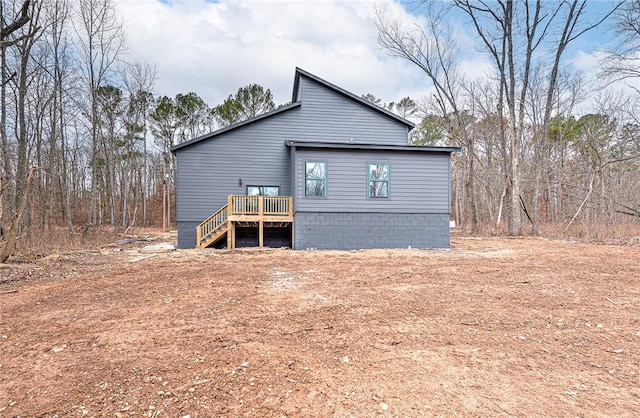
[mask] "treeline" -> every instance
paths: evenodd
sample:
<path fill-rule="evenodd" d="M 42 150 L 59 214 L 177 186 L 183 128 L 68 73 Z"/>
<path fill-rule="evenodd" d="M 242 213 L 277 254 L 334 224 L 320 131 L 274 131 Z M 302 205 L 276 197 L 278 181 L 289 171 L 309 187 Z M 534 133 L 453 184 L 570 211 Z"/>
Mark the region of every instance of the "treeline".
<path fill-rule="evenodd" d="M 640 0 L 598 5 L 598 14 L 585 1 L 575 0 L 560 2 L 498 0 L 487 4 L 471 0 L 455 0 L 451 2 L 420 2 L 420 10 L 425 19 L 420 24 L 402 21 L 384 8 L 377 10 L 378 41 L 390 56 L 405 60 L 421 70 L 433 88 L 433 94 L 417 105 L 423 117 L 411 139 L 416 143 L 460 146 L 462 151 L 454 156 L 452 205 L 454 216 L 465 232 L 495 231 L 512 235 L 539 234 L 544 226 L 551 225 L 562 233 L 579 224 L 586 229 L 622 223 L 638 223 L 640 216 L 640 111 L 638 89 L 626 88 L 627 93 L 607 89 L 611 82 L 637 80 L 640 75 L 640 30 L 637 24 L 640 18 Z M 577 42 L 607 24 L 613 47 L 605 53 L 597 84 L 587 84 L 582 73 L 565 64 L 567 51 Z M 484 78 L 471 80 L 462 70 L 462 47 L 457 43 L 452 21 L 463 21 L 472 35 L 465 41 L 474 43 L 465 47 L 481 52 L 491 65 Z"/>
<path fill-rule="evenodd" d="M 414 100 L 408 98 L 386 105 L 370 94 L 362 97 L 419 123 L 410 138 L 414 144 L 460 146 L 462 151 L 454 155 L 452 202 L 455 219 L 465 232 L 474 233 L 489 229 L 514 235 L 525 233 L 539 234 L 543 225 L 550 223 L 565 229 L 576 224 L 611 224 L 640 219 L 640 110 L 638 96 L 600 90 L 585 84 L 583 75 L 562 65 L 568 47 L 604 23 L 611 24 L 621 48 L 610 51 L 602 68 L 602 84 L 640 76 L 637 55 L 640 36 L 636 23 L 640 18 L 640 0 L 614 4 L 607 13 L 589 14 L 585 1 L 545 2 L 496 1 L 491 11 L 470 0 L 422 3 L 423 25 L 406 25 L 380 9 L 376 19 L 380 45 L 392 56 L 409 61 L 423 72 L 435 91 L 430 97 Z M 118 232 L 136 225 L 170 226 L 174 220 L 173 159 L 170 146 L 276 108 L 270 91 L 254 84 L 239 89 L 222 103 L 210 107 L 195 91 L 170 97 L 154 94 L 155 67 L 149 63 L 127 62 L 125 33 L 111 0 L 1 0 L 0 5 L 1 88 L 0 93 L 0 225 L 4 225 L 4 256 L 17 237 L 45 240 L 57 236 L 60 230 L 83 237 L 106 226 Z M 493 71 L 481 80 L 470 81 L 461 70 L 460 54 L 446 16 L 453 11 L 466 17 L 475 33 L 473 49 L 485 52 Z M 592 104 L 592 112 L 576 112 L 587 101 Z"/>
<path fill-rule="evenodd" d="M 154 95 L 155 67 L 147 63 L 126 62 L 126 41 L 122 26 L 111 0 L 40 0 L 6 1 L 0 2 L 0 50 L 1 54 L 0 137 L 2 146 L 0 162 L 0 225 L 5 225 L 3 243 L 11 230 L 38 239 L 52 238 L 62 226 L 71 234 L 92 234 L 105 225 L 122 232 L 133 225 L 170 226 L 173 220 L 173 159 L 169 151 L 172 145 L 275 108 L 271 92 L 258 85 L 242 87 L 219 105 L 211 107 L 194 92 L 169 97 Z"/>

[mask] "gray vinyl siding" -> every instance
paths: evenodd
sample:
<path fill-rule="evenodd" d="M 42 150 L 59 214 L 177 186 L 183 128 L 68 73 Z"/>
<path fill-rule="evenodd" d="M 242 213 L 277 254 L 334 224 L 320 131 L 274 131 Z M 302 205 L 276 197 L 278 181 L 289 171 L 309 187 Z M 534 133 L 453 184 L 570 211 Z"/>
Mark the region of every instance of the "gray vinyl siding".
<path fill-rule="evenodd" d="M 353 142 L 385 144 L 408 145 L 408 130 L 407 126 L 382 115 L 315 82 L 305 77 L 300 77 L 300 97 L 302 104 L 298 122 L 300 129 L 298 134 L 289 139 L 300 140 L 309 140 L 327 142 L 350 142 L 353 138 Z"/>
<path fill-rule="evenodd" d="M 227 203 L 228 194 L 246 195 L 246 185 L 257 185 L 280 186 L 280 195 L 291 195 L 290 184 L 289 150 L 284 143 L 290 130 L 291 124 L 295 124 L 297 108 L 250 125 L 224 133 L 209 140 L 196 143 L 177 152 L 177 222 L 203 221 Z M 238 185 L 241 178 L 243 185 Z"/>
<path fill-rule="evenodd" d="M 358 104 L 306 78 L 301 76 L 300 97 L 302 103 L 300 107 L 196 143 L 177 152 L 177 173 L 176 186 L 178 191 L 177 222 L 203 221 L 226 203 L 228 194 L 246 194 L 246 185 L 265 185 L 280 186 L 280 195 L 290 195 L 290 180 L 289 151 L 283 142 L 287 140 L 320 140 L 330 142 L 348 142 L 352 140 L 359 142 L 406 145 L 408 132 L 407 127 Z M 239 186 L 239 178 L 243 179 L 243 185 Z"/>
<path fill-rule="evenodd" d="M 449 153 L 423 153 L 308 149 L 297 149 L 295 165 L 295 192 L 294 196 L 296 212 L 357 212 L 450 214 L 450 191 L 449 186 L 450 166 Z M 305 197 L 305 161 L 326 161 L 326 198 Z M 389 187 L 389 198 L 368 198 L 367 193 L 368 184 L 367 167 L 368 162 L 375 163 L 388 163 L 390 168 Z"/>

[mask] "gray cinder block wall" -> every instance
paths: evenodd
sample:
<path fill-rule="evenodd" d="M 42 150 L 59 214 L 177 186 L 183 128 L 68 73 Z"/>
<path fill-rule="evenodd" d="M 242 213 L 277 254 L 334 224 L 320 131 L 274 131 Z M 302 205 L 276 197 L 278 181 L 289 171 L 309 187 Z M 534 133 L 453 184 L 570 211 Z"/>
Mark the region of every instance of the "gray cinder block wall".
<path fill-rule="evenodd" d="M 345 250 L 375 248 L 406 248 L 410 246 L 414 248 L 450 248 L 449 214 L 373 213 L 300 212 L 295 215 L 294 222 L 295 227 L 294 248 L 301 250 L 313 248 L 320 249 L 338 249 Z"/>

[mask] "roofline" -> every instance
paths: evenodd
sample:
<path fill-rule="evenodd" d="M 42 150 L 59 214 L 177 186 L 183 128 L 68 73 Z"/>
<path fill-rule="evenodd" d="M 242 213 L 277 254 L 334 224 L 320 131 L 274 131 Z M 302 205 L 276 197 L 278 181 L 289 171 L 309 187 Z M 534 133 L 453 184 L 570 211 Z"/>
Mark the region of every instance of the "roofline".
<path fill-rule="evenodd" d="M 261 114 L 251 118 L 212 132 L 179 144 L 173 146 L 170 150 L 173 153 L 181 149 L 202 141 L 222 134 L 251 124 L 256 122 L 301 106 L 301 102 L 293 102 L 272 111 Z"/>
<path fill-rule="evenodd" d="M 395 114 L 354 94 L 335 85 L 308 72 L 298 67 L 296 67 L 292 97 L 292 102 L 296 100 L 299 87 L 299 79 L 301 75 L 310 79 L 349 99 L 353 100 L 366 107 L 384 115 L 406 126 L 411 130 L 415 127 L 414 123 Z"/>
<path fill-rule="evenodd" d="M 289 147 L 310 148 L 343 149 L 373 150 L 396 151 L 425 152 L 453 153 L 462 151 L 460 147 L 419 146 L 409 145 L 382 144 L 362 143 L 344 143 L 322 142 L 288 140 L 284 143 Z"/>

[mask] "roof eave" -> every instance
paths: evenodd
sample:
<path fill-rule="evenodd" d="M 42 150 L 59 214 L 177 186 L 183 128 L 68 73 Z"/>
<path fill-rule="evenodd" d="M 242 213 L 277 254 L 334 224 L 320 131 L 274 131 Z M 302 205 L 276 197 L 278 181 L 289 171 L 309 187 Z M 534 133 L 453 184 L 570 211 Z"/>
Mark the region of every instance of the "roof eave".
<path fill-rule="evenodd" d="M 419 152 L 446 153 L 461 152 L 461 147 L 448 147 L 426 146 L 405 145 L 387 144 L 357 143 L 324 142 L 304 141 L 288 140 L 284 142 L 288 147 L 305 148 L 347 149 L 370 150 L 399 151 Z"/>

